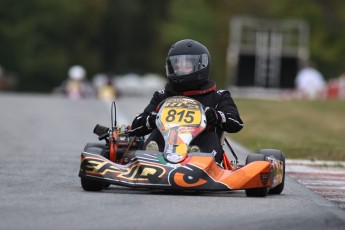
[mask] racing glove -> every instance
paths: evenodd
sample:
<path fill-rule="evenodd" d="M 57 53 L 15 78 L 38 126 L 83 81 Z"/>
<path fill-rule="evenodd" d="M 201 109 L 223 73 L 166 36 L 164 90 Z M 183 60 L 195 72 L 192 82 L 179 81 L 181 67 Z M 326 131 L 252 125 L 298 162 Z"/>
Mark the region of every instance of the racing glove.
<path fill-rule="evenodd" d="M 146 121 L 146 125 L 147 129 L 151 130 L 156 128 L 156 121 L 157 113 L 155 112 L 151 112 L 150 115 L 147 116 Z"/>
<path fill-rule="evenodd" d="M 206 107 L 205 110 L 206 118 L 207 120 L 207 124 L 212 125 L 218 125 L 220 126 L 222 122 L 222 118 L 219 112 L 214 109 L 215 108 L 210 107 Z"/>

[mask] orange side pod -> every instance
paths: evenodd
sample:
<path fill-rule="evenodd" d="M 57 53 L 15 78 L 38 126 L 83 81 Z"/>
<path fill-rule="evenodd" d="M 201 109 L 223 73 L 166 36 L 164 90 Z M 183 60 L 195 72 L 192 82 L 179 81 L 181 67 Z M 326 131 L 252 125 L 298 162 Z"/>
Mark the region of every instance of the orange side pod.
<path fill-rule="evenodd" d="M 242 167 L 236 170 L 232 171 L 228 171 L 224 170 L 224 172 L 221 176 L 218 181 L 223 183 L 227 185 L 234 190 L 253 188 L 265 187 L 269 187 L 270 185 L 269 177 L 270 173 L 270 163 L 266 161 L 256 161 Z"/>
<path fill-rule="evenodd" d="M 116 162 L 117 150 L 117 146 L 116 141 L 117 133 L 115 132 L 113 132 L 113 136 L 114 137 L 110 138 L 109 143 L 110 147 L 109 152 L 109 158 L 112 162 Z"/>

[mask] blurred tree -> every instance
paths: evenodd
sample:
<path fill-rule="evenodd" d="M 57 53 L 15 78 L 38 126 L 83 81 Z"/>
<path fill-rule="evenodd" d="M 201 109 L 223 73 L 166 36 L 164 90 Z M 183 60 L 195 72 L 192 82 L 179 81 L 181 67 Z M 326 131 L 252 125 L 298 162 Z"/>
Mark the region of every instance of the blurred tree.
<path fill-rule="evenodd" d="M 107 1 L 107 10 L 104 21 L 102 53 L 104 68 L 113 72 L 122 74 L 128 72 L 133 72 L 141 74 L 154 71 L 163 74 L 164 68 L 164 61 L 161 61 L 162 43 L 162 39 L 159 31 L 164 20 L 166 20 L 168 7 L 170 1 L 152 0 L 133 0 L 131 1 L 122 0 L 118 1 Z M 159 65 L 163 62 L 163 67 Z"/>
<path fill-rule="evenodd" d="M 78 64 L 83 65 L 86 69 L 89 77 L 98 72 L 111 72 L 121 74 L 128 72 L 135 72 L 139 73 L 154 72 L 164 75 L 165 56 L 172 42 L 185 38 L 195 39 L 206 45 L 210 50 L 212 61 L 212 78 L 222 87 L 225 83 L 225 62 L 229 36 L 229 21 L 232 16 L 247 15 L 260 18 L 279 19 L 293 18 L 306 20 L 311 25 L 310 44 L 311 58 L 327 78 L 333 77 L 344 71 L 342 58 L 345 51 L 345 31 L 340 29 L 345 25 L 345 1 L 337 0 L 306 0 L 302 1 L 292 0 L 264 0 L 260 1 L 252 0 L 233 1 L 221 0 L 195 0 L 191 1 L 175 0 L 115 0 L 58 0 L 36 0 L 24 1 L 0 0 L 0 64 L 6 69 L 16 73 L 19 79 L 18 90 L 27 91 L 49 91 L 65 79 L 67 70 L 71 65 Z"/>
<path fill-rule="evenodd" d="M 157 60 L 160 55 L 155 54 L 159 50 L 160 39 L 158 31 L 162 20 L 166 14 L 166 7 L 170 1 L 150 0 L 135 0 L 131 1 L 121 0 L 117 1 L 107 0 L 62 0 L 58 1 L 50 0 L 35 0 L 19 2 L 15 2 L 8 0 L 1 0 L 0 5 L 0 62 L 5 68 L 16 72 L 19 79 L 18 91 L 50 91 L 54 87 L 60 84 L 66 77 L 67 70 L 71 65 L 79 64 L 85 67 L 90 78 L 95 72 L 111 72 L 124 73 L 130 71 L 142 73 L 149 71 L 157 71 Z"/>
<path fill-rule="evenodd" d="M 99 66 L 98 55 L 97 51 L 92 46 L 97 34 L 99 33 L 97 20 L 104 7 L 101 2 L 89 0 L 82 1 L 82 0 L 71 1 L 65 0 L 58 1 L 46 0 L 36 0 L 16 2 L 8 0 L 4 0 L 0 2 L 0 13 L 1 17 L 0 30 L 0 62 L 9 69 L 16 72 L 19 79 L 19 83 L 18 90 L 33 91 L 46 91 L 51 90 L 51 87 L 60 83 L 65 78 L 68 67 L 76 62 L 86 66 L 96 68 Z"/>

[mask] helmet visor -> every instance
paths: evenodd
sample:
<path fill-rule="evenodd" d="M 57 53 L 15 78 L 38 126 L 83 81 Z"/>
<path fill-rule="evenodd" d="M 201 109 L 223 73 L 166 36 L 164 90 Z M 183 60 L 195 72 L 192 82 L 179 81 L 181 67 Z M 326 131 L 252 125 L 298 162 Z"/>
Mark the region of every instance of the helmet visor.
<path fill-rule="evenodd" d="M 167 62 L 166 70 L 167 74 L 167 76 L 175 75 L 176 76 L 181 76 L 189 74 L 198 71 L 207 67 L 208 63 L 208 58 L 207 54 L 204 54 L 200 55 L 179 55 L 168 57 Z"/>

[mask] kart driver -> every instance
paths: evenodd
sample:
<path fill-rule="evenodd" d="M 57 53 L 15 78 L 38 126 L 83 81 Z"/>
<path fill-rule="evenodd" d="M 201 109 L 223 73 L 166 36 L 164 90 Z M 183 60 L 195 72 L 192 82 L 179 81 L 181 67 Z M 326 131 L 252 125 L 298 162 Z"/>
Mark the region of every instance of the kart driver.
<path fill-rule="evenodd" d="M 157 113 L 156 109 L 159 104 L 168 97 L 177 96 L 186 96 L 195 99 L 205 106 L 205 110 L 207 122 L 207 126 L 203 133 L 196 137 L 191 144 L 195 147 L 194 151 L 208 152 L 213 154 L 216 162 L 220 164 L 223 159 L 223 150 L 220 141 L 221 136 L 224 131 L 231 133 L 239 132 L 243 127 L 243 123 L 241 119 L 237 108 L 228 90 L 216 90 L 216 85 L 214 81 L 209 80 L 211 60 L 209 52 L 207 48 L 199 42 L 188 39 L 184 39 L 173 44 L 168 53 L 166 61 L 166 71 L 168 82 L 163 90 L 155 92 L 150 102 L 141 114 L 137 115 L 132 124 L 132 135 L 143 136 L 151 133 L 145 143 L 144 147 L 148 150 L 155 150 L 164 151 L 164 140 L 156 126 L 155 122 Z"/>

